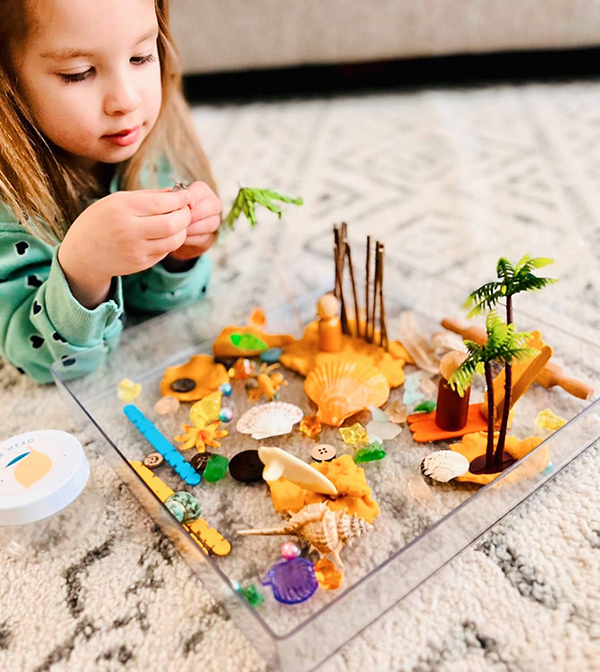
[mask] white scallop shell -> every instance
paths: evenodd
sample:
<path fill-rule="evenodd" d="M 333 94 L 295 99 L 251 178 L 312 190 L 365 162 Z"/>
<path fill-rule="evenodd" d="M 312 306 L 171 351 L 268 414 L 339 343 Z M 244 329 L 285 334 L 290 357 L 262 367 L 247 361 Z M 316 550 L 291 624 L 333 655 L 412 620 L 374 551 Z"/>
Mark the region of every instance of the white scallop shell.
<path fill-rule="evenodd" d="M 271 402 L 251 408 L 240 417 L 236 425 L 237 431 L 244 434 L 251 434 L 254 439 L 260 440 L 271 437 L 286 434 L 292 431 L 294 425 L 302 420 L 303 412 L 299 407 L 293 404 L 282 402 Z"/>
<path fill-rule="evenodd" d="M 461 454 L 451 450 L 440 450 L 432 453 L 423 459 L 421 466 L 421 470 L 423 474 L 439 482 L 447 482 L 466 473 L 468 471 L 470 464 L 467 458 Z"/>

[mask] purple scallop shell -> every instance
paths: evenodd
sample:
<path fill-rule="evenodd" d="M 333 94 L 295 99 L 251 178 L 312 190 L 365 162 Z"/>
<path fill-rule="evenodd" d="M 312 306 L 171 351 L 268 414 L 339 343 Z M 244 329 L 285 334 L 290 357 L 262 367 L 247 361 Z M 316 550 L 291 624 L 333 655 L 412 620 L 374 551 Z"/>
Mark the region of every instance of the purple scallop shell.
<path fill-rule="evenodd" d="M 275 599 L 283 604 L 297 604 L 305 601 L 311 597 L 317 589 L 319 584 L 316 578 L 313 563 L 301 556 L 290 560 L 280 559 L 269 571 L 262 581 L 263 586 L 271 585 Z"/>

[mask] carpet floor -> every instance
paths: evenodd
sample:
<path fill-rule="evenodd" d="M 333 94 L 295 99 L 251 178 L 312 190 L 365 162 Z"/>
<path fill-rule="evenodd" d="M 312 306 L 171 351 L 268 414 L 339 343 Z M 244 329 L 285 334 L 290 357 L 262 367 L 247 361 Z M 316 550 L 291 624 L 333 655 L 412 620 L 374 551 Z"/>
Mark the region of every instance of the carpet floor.
<path fill-rule="evenodd" d="M 388 265 L 470 289 L 487 279 L 498 255 L 515 259 L 526 253 L 557 258 L 552 274 L 562 282 L 528 301 L 527 310 L 593 343 L 600 327 L 600 129 L 599 82 L 577 82 L 376 93 L 307 100 L 194 107 L 194 118 L 221 187 L 224 203 L 229 203 L 238 185 L 265 186 L 304 197 L 306 206 L 287 210 L 282 224 L 267 222 L 251 232 L 244 223 L 216 250 L 215 286 L 248 276 L 275 257 L 281 266 L 323 264 L 330 255 L 332 222 L 348 221 L 352 240 L 361 241 L 368 232 L 385 241 Z M 600 599 L 595 588 L 600 581 L 600 458 L 594 446 L 420 588 L 322 665 L 323 672 L 355 672 L 366 669 L 388 672 L 519 672 L 600 670 Z M 33 671 L 162 669 L 259 672 L 265 665 L 225 612 L 191 574 L 189 568 L 102 458 L 93 458 L 94 475 L 108 503 L 106 515 L 81 549 L 40 565 L 11 560 L 0 550 L 0 669 Z M 57 428 L 75 432 L 91 450 L 97 435 L 74 419 L 54 387 L 37 387 L 5 363 L 0 363 L 0 400 L 3 439 L 28 429 Z M 276 284 L 276 278 L 265 276 L 265 285 Z"/>

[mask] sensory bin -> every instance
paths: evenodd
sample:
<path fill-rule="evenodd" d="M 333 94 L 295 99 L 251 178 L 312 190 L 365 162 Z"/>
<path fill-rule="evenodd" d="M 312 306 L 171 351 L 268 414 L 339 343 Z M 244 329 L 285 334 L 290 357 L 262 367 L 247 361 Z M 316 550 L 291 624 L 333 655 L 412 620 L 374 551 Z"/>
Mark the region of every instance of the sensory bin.
<path fill-rule="evenodd" d="M 301 671 L 311 669 L 424 580 L 591 443 L 599 435 L 598 402 L 578 398 L 559 388 L 533 384 L 514 406 L 508 435 L 520 440 L 535 439 L 539 447 L 486 486 L 461 477 L 442 483 L 423 475 L 423 458 L 461 442 L 461 437 L 432 442 L 417 442 L 407 422 L 392 422 L 421 409 L 425 416 L 437 398 L 439 376 L 406 361 L 390 385 L 383 380 L 387 392 L 367 395 L 376 404 L 343 418 L 328 416 L 319 433 L 309 438 L 319 406 L 309 398 L 304 375 L 284 366 L 267 370 L 273 364 L 251 357 L 262 376 L 282 375 L 269 387 L 268 381 L 252 396 L 246 388 L 250 381 L 229 376 L 246 365 L 233 362 L 207 369 L 213 345 L 222 330 L 233 325 L 248 326 L 255 300 L 226 305 L 221 293 L 200 304 L 126 331 L 120 351 L 105 368 L 84 381 L 62 381 L 67 391 L 106 437 L 106 456 L 136 493 L 142 482 L 138 465 L 155 450 L 124 415 L 123 407 L 132 403 L 188 462 L 197 452 L 197 445 L 229 460 L 243 451 L 278 447 L 310 465 L 322 444 L 335 448 L 335 462 L 321 462 L 320 470 L 329 475 L 342 456 L 364 480 L 335 480 L 361 501 L 356 509 L 337 508 L 365 520 L 364 528 L 340 552 L 343 568 L 332 555 L 322 558 L 296 535 L 238 535 L 239 531 L 284 527 L 293 509 L 317 505 L 328 498 L 295 486 L 281 489 L 281 481 L 240 483 L 227 472 L 222 480 L 187 485 L 166 462 L 150 471 L 168 488 L 165 494 L 142 498 L 153 517 L 174 540 L 211 590 L 233 613 L 239 625 L 275 669 Z M 166 388 L 163 379 L 167 367 L 178 367 L 201 355 L 208 395 L 224 384 L 223 370 L 231 383 L 231 395 L 222 397 L 221 406 L 231 418 L 200 439 L 189 416 L 193 401 L 182 400 L 178 409 L 161 415 L 154 409 Z M 465 294 L 456 288 L 427 280 L 411 295 L 408 285 L 402 295 L 385 299 L 387 349 L 399 359 L 399 316 L 409 309 L 425 338 L 443 331 L 440 320 L 450 315 L 467 324 L 460 307 Z M 555 358 L 571 375 L 594 383 L 600 371 L 600 349 L 515 310 L 519 329 L 540 329 Z M 297 353 L 299 347 L 281 335 L 301 336 L 298 314 L 305 326 L 317 318 L 316 302 L 334 283 L 322 275 L 314 280 L 315 289 L 293 303 L 283 302 L 266 313 L 266 323 L 248 334 L 258 339 L 262 330 L 276 336 L 277 347 Z M 248 410 L 282 402 L 300 407 L 305 421 L 303 432 L 298 421 L 283 435 L 257 439 L 236 429 L 237 422 Z M 292 605 L 276 600 L 269 584 L 282 562 L 282 545 L 289 562 L 309 561 L 319 585 L 304 602 Z M 200 502 L 200 518 L 223 540 L 220 553 L 206 553 L 190 536 L 192 523 L 179 522 L 160 500 L 168 498 L 168 490 L 189 492 Z M 485 403 L 485 376 L 475 376 L 469 393 L 472 406 Z M 138 397 L 128 382 L 119 400 L 117 388 L 125 376 L 142 389 Z M 274 288 L 265 293 L 263 306 L 278 303 Z M 541 428 L 534 423 L 539 412 L 551 410 Z M 363 443 L 347 443 L 341 433 L 360 438 L 363 427 Z M 257 344 L 246 338 L 238 343 L 245 351 Z M 428 302 L 421 293 L 426 286 L 434 299 Z M 440 472 L 434 459 L 426 473 Z M 556 416 L 567 421 L 565 426 L 552 425 Z M 476 447 L 468 450 L 485 451 L 485 441 Z M 301 558 L 295 558 L 294 544 L 301 549 Z M 325 363 L 336 355 L 325 353 Z M 513 450 L 512 438 L 504 450 Z M 372 380 L 369 371 L 360 375 Z"/>

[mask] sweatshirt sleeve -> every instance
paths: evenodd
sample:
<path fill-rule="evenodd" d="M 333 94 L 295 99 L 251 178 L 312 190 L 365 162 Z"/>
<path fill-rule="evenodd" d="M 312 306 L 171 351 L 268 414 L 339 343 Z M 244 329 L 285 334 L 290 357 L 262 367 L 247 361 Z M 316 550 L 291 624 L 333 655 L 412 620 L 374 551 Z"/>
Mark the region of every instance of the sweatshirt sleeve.
<path fill-rule="evenodd" d="M 50 369 L 52 365 L 66 378 L 76 378 L 97 369 L 117 345 L 122 329 L 123 299 L 120 279 L 113 280 L 112 295 L 110 299 L 93 310 L 86 309 L 73 296 L 57 258 L 58 247 L 54 248 L 17 227 L 0 230 L 0 354 L 11 364 L 37 382 L 46 383 L 53 381 Z"/>
<path fill-rule="evenodd" d="M 156 313 L 163 312 L 176 308 L 197 299 L 206 292 L 209 283 L 211 270 L 211 260 L 206 254 L 197 259 L 192 268 L 183 272 L 169 272 L 160 263 L 145 271 L 128 276 L 122 278 L 124 296 L 126 304 L 140 311 Z"/>

